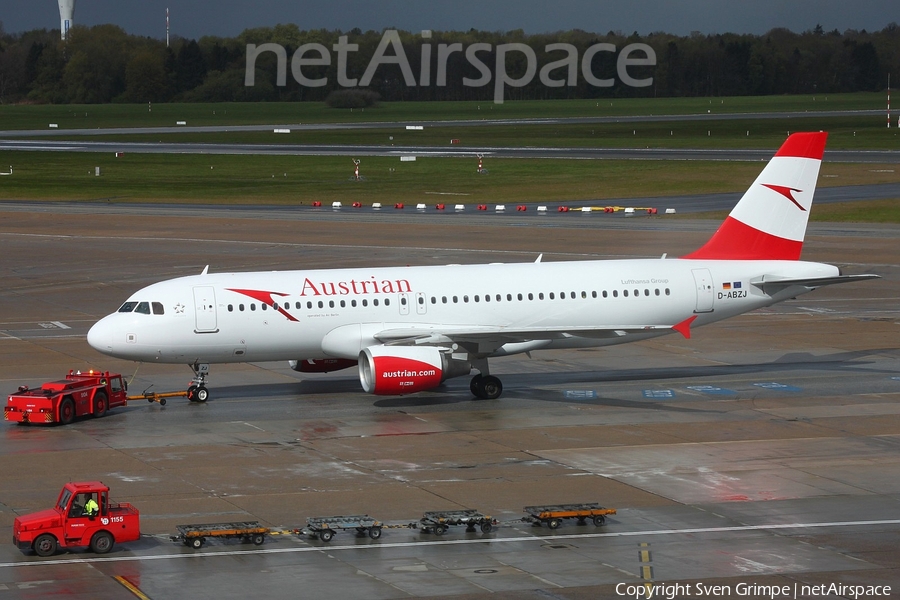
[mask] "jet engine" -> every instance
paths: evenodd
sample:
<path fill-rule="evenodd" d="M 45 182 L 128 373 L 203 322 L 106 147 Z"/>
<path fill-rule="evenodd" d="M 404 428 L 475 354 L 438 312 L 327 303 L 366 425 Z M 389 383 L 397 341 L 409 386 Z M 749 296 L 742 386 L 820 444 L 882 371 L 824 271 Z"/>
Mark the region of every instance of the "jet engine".
<path fill-rule="evenodd" d="M 359 370 L 361 385 L 366 392 L 381 395 L 403 395 L 434 388 L 447 379 L 469 374 L 473 365 L 467 360 L 454 358 L 449 349 L 430 346 L 390 346 L 380 345 L 366 348 L 359 353 Z"/>

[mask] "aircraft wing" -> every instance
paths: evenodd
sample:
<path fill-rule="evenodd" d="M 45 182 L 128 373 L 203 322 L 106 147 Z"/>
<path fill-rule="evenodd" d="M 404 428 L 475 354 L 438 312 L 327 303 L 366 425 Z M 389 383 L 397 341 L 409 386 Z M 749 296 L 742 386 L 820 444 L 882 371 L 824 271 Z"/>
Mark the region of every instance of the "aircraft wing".
<path fill-rule="evenodd" d="M 507 344 L 512 344 L 580 337 L 596 339 L 613 338 L 642 333 L 677 330 L 680 324 L 668 325 L 625 325 L 600 328 L 592 327 L 571 327 L 560 329 L 537 327 L 527 328 L 510 328 L 498 326 L 448 326 L 423 324 L 418 326 L 388 329 L 382 330 L 373 336 L 385 345 L 443 345 L 456 344 L 466 347 L 477 347 L 477 353 L 489 353 Z"/>

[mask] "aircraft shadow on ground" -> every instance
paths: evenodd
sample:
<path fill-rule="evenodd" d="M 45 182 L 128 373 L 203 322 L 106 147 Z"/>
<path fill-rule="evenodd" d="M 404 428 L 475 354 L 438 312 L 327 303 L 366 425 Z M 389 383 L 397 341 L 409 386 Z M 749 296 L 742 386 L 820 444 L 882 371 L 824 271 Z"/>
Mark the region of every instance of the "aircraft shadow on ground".
<path fill-rule="evenodd" d="M 876 361 L 866 358 L 875 355 L 900 355 L 900 348 L 855 351 L 819 356 L 803 352 L 785 354 L 773 361 L 747 364 L 715 365 L 609 370 L 574 371 L 522 374 L 510 373 L 501 375 L 505 389 L 501 401 L 512 396 L 522 399 L 558 403 L 598 405 L 697 412 L 697 409 L 672 407 L 667 398 L 647 398 L 636 402 L 608 397 L 573 397 L 563 394 L 547 393 L 545 388 L 571 385 L 651 382 L 655 381 L 715 378 L 758 373 L 774 374 L 813 370 L 867 374 L 897 374 L 896 370 L 885 368 L 872 368 Z M 227 386 L 215 389 L 215 397 L 255 397 L 260 398 L 295 397 L 299 400 L 308 395 L 353 396 L 362 394 L 358 378 L 304 380 L 285 383 L 247 386 Z M 379 408 L 407 408 L 491 402 L 474 398 L 468 390 L 469 378 L 461 377 L 444 383 L 436 389 L 405 396 L 378 397 L 371 404 Z"/>

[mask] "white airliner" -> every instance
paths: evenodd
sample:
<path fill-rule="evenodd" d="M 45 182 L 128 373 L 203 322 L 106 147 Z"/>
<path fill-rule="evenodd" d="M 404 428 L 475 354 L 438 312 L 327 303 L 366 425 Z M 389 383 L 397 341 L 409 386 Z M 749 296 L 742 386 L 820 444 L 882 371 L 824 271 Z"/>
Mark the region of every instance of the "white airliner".
<path fill-rule="evenodd" d="M 94 325 L 87 335 L 90 346 L 107 355 L 136 361 L 189 364 L 195 372 L 188 398 L 202 402 L 210 397 L 206 384 L 211 363 L 289 360 L 292 368 L 302 372 L 324 372 L 357 366 L 364 391 L 384 395 L 407 394 L 434 388 L 449 378 L 475 373 L 469 389 L 477 398 L 496 399 L 503 392 L 500 380 L 489 373 L 488 359 L 536 350 L 606 346 L 648 339 L 676 332 L 689 339 L 691 329 L 792 298 L 821 286 L 878 277 L 874 275 L 842 276 L 837 266 L 799 261 L 827 133 L 794 133 L 784 143 L 712 238 L 697 251 L 680 258 L 587 261 L 546 263 L 464 265 L 234 273 L 203 273 L 153 284 L 133 294 L 119 309 Z"/>

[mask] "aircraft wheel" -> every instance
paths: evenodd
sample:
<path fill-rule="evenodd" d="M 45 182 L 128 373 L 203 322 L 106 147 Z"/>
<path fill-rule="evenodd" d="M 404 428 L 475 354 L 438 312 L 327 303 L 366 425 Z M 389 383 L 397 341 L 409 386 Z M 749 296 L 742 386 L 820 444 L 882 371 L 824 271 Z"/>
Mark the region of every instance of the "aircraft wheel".
<path fill-rule="evenodd" d="M 501 394 L 503 389 L 501 381 L 497 377 L 491 376 L 486 376 L 481 379 L 480 386 L 482 393 L 481 398 L 493 400 L 498 398 Z"/>
<path fill-rule="evenodd" d="M 199 387 L 196 385 L 191 385 L 187 390 L 187 397 L 190 402 L 196 402 L 196 391 Z"/>
<path fill-rule="evenodd" d="M 470 383 L 470 390 L 473 396 L 479 398 L 483 398 L 483 392 L 481 388 L 481 382 L 483 378 L 482 374 L 478 374 L 473 377 Z"/>
<path fill-rule="evenodd" d="M 201 385 L 196 388 L 194 395 L 196 402 L 203 403 L 207 401 L 209 397 L 209 392 L 206 387 Z"/>

